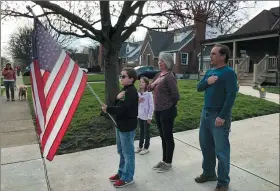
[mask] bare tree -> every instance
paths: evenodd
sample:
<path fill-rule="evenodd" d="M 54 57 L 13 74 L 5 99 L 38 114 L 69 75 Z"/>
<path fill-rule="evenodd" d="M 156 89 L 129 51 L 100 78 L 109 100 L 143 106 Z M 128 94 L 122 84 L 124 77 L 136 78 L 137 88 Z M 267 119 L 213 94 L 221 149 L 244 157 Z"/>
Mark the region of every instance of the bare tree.
<path fill-rule="evenodd" d="M 14 61 L 16 61 L 22 63 L 21 66 L 22 68 L 23 66 L 23 62 L 25 65 L 29 65 L 31 62 L 31 54 L 30 56 L 31 50 L 31 40 L 32 28 L 28 27 L 24 26 L 26 27 L 17 28 L 19 29 L 13 33 L 10 38 L 8 42 L 8 49 Z"/>
<path fill-rule="evenodd" d="M 241 23 L 249 18 L 248 9 L 255 8 L 257 2 L 255 1 L 194 1 L 169 1 L 167 2 L 160 2 L 161 6 L 165 6 L 168 5 L 174 8 L 178 14 L 174 15 L 171 15 L 169 19 L 170 23 L 168 24 L 179 27 L 182 26 L 187 26 L 194 23 L 195 27 L 199 23 L 203 23 L 204 25 L 208 24 L 214 26 L 218 28 L 222 34 L 230 33 L 239 28 Z"/>
<path fill-rule="evenodd" d="M 129 38 L 132 33 L 139 27 L 143 27 L 151 29 L 167 29 L 175 18 L 180 18 L 182 22 L 188 19 L 197 19 L 196 15 L 192 17 L 188 16 L 195 13 L 191 8 L 192 5 L 197 7 L 197 3 L 192 4 L 188 4 L 188 1 L 175 1 L 167 6 L 161 4 L 153 1 L 125 1 L 121 2 L 107 1 L 74 1 L 60 2 L 58 1 L 54 3 L 47 1 L 33 1 L 32 7 L 38 5 L 42 8 L 43 12 L 37 15 L 40 18 L 46 18 L 51 28 L 60 34 L 66 35 L 70 35 L 83 38 L 87 37 L 102 44 L 104 57 L 105 77 L 105 88 L 106 96 L 105 98 L 108 105 L 112 104 L 119 90 L 118 69 L 118 54 L 122 43 Z M 32 18 L 31 14 L 25 11 L 18 11 L 6 5 L 2 9 L 2 17 L 12 16 L 17 17 L 23 17 Z M 147 26 L 147 20 L 149 17 L 153 21 L 157 21 L 155 26 Z M 57 27 L 60 25 L 66 25 L 67 27 L 61 28 Z"/>
<path fill-rule="evenodd" d="M 162 16 L 166 14 L 175 14 L 172 9 L 163 11 L 149 13 L 145 14 L 144 10 L 144 6 L 148 1 L 136 1 L 114 2 L 105 1 L 95 2 L 97 1 L 92 2 L 88 1 L 84 2 L 78 1 L 58 2 L 54 3 L 47 1 L 33 1 L 34 5 L 38 5 L 43 9 L 43 13 L 38 14 L 38 18 L 45 17 L 48 21 L 51 28 L 60 34 L 67 35 L 71 35 L 79 37 L 88 37 L 103 44 L 104 50 L 105 76 L 106 103 L 112 104 L 119 89 L 119 85 L 117 76 L 118 66 L 118 55 L 121 45 L 139 26 L 146 27 L 142 22 L 142 21 L 149 16 Z M 33 18 L 26 10 L 21 12 L 11 8 L 8 4 L 2 8 L 2 18 L 8 16 Z M 61 23 L 65 24 L 69 27 L 60 30 L 57 26 Z M 112 24 L 113 20 L 116 24 Z M 98 26 L 102 29 L 98 30 Z"/>

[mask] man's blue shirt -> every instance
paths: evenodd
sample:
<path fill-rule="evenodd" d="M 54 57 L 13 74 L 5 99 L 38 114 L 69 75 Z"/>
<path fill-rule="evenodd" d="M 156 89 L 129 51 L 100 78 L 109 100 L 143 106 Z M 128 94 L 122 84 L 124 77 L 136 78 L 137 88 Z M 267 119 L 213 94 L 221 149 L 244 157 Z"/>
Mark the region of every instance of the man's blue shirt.
<path fill-rule="evenodd" d="M 230 114 L 238 91 L 237 76 L 236 74 L 231 67 L 225 66 L 224 67 L 213 69 L 208 70 L 202 79 L 197 86 L 197 91 L 202 92 L 200 91 L 205 91 L 204 98 L 204 108 L 207 109 L 215 110 L 215 111 L 219 112 L 218 118 L 219 116 L 221 119 L 225 119 Z M 213 75 L 218 77 L 218 78 L 214 84 L 208 85 L 207 79 Z"/>

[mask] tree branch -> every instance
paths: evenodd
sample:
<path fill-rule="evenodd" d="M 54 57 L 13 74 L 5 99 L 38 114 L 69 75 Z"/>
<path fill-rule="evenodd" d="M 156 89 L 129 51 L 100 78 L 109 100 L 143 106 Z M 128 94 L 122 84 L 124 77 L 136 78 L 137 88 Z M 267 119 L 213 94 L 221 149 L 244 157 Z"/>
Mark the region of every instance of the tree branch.
<path fill-rule="evenodd" d="M 129 28 L 122 34 L 120 40 L 121 38 L 121 42 L 125 41 L 132 33 L 132 32 L 136 31 L 137 25 L 138 27 L 143 19 L 143 9 L 146 2 L 145 2 L 141 4 L 140 4 L 139 8 L 138 12 L 138 16 L 137 16 L 135 21 L 130 25 L 130 28 Z M 139 2 L 140 3 L 142 2 L 140 1 L 139 0 L 136 4 L 135 2 L 135 5 Z"/>
<path fill-rule="evenodd" d="M 98 39 L 94 36 L 90 34 L 85 30 L 83 30 L 79 27 L 78 27 L 81 31 L 85 33 L 86 34 L 80 35 L 79 34 L 72 32 L 67 32 L 58 30 L 57 28 L 53 26 L 49 18 L 48 17 L 47 15 L 46 17 L 51 28 L 55 31 L 60 34 L 66 35 L 70 35 L 83 38 L 88 37 L 94 40 L 96 40 Z M 76 25 L 75 27 L 77 27 Z"/>
<path fill-rule="evenodd" d="M 81 25 L 81 26 L 90 31 L 95 35 L 95 38 L 93 39 L 98 39 L 98 42 L 101 38 L 102 34 L 100 30 L 97 30 L 84 20 L 78 16 L 70 12 L 59 6 L 48 1 L 32 1 L 36 4 L 40 5 L 42 8 L 46 8 L 51 10 L 61 15 L 74 23 Z M 74 33 L 64 32 L 61 31 L 62 33 L 76 36 L 80 37 L 82 36 Z"/>

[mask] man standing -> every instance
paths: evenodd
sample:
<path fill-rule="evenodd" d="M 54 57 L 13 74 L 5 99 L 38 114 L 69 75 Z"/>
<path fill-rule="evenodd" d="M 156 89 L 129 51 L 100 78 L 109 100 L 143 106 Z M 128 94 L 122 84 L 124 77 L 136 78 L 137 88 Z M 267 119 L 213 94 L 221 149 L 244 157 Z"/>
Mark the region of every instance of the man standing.
<path fill-rule="evenodd" d="M 209 181 L 218 181 L 215 191 L 227 191 L 230 180 L 229 174 L 230 168 L 230 150 L 229 135 L 231 123 L 231 111 L 238 91 L 237 82 L 237 76 L 231 67 L 227 66 L 227 63 L 229 59 L 229 49 L 227 46 L 218 44 L 213 47 L 210 54 L 212 68 L 207 71 L 204 77 L 197 86 L 197 92 L 205 91 L 204 100 L 204 106 L 202 111 L 199 135 L 200 146 L 203 154 L 203 164 L 202 162 L 203 173 L 199 176 L 195 178 L 195 182 L 202 183 Z M 216 161 L 216 156 L 218 159 L 218 179 L 215 171 Z"/>

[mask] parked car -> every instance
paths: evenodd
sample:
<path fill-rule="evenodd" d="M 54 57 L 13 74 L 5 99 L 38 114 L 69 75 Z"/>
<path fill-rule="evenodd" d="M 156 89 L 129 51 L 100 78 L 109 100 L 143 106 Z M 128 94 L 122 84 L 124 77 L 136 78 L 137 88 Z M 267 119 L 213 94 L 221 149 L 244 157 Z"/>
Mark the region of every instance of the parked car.
<path fill-rule="evenodd" d="M 152 79 L 154 78 L 156 74 L 160 72 L 160 70 L 156 69 L 155 69 L 151 66 L 138 66 L 134 68 L 136 71 L 138 75 L 138 79 L 140 79 L 142 77 L 148 77 L 146 78 Z"/>
<path fill-rule="evenodd" d="M 86 73 L 88 73 L 88 69 L 84 68 L 80 68 Z"/>
<path fill-rule="evenodd" d="M 27 66 L 25 69 L 24 73 L 23 71 L 23 76 L 30 76 L 30 66 Z M 84 68 L 80 68 L 86 73 L 88 73 L 88 69 Z"/>
<path fill-rule="evenodd" d="M 30 76 L 30 66 L 27 66 L 23 72 L 22 70 L 22 75 L 25 76 Z"/>

